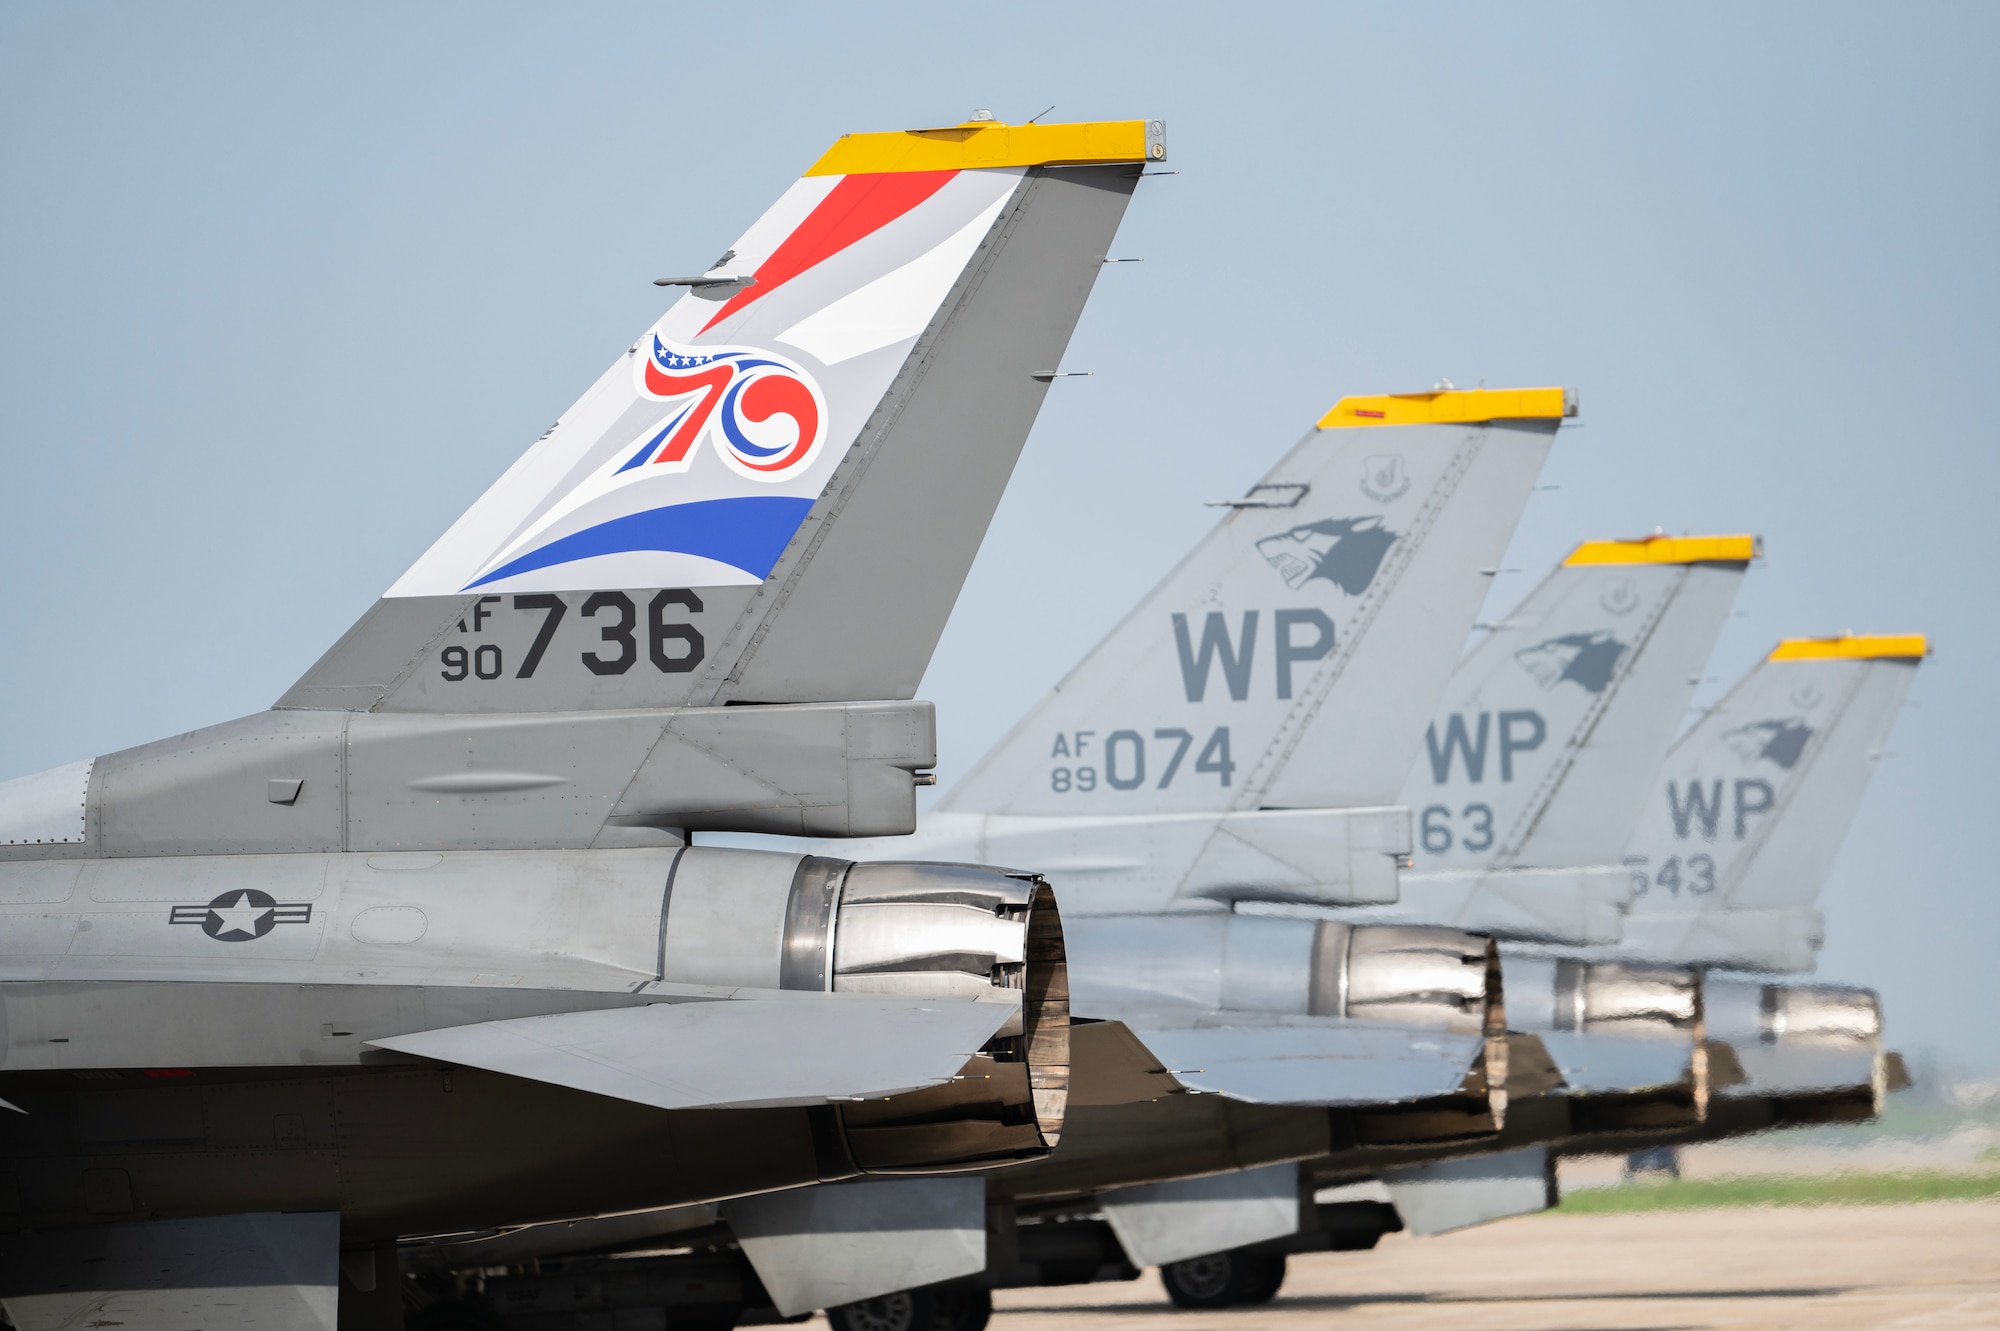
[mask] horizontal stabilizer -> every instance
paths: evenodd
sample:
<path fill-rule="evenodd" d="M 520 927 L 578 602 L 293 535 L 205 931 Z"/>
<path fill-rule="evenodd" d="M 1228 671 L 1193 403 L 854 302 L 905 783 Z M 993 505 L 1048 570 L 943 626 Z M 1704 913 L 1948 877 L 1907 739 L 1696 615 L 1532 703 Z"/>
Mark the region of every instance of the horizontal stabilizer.
<path fill-rule="evenodd" d="M 1306 1023 L 1217 1025 L 1194 1028 L 1152 1028 L 1137 1023 L 1135 1033 L 1191 1089 L 1255 1103 L 1302 1105 L 1374 1105 L 1458 1094 L 1477 1068 L 1485 1045 L 1481 1035 L 1330 1020 Z"/>
<path fill-rule="evenodd" d="M 480 1023 L 375 1040 L 379 1047 L 669 1109 L 794 1105 L 879 1097 L 948 1082 L 1015 1011 L 1006 1004 L 909 999 L 871 995 L 787 995 L 780 997 L 595 1010 Z"/>

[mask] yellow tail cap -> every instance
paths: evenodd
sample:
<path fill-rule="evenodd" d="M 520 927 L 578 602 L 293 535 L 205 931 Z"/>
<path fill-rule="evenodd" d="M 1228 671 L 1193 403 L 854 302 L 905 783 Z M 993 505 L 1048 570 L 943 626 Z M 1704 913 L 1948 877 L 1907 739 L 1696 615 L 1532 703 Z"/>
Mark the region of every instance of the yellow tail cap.
<path fill-rule="evenodd" d="M 1745 563 L 1761 555 L 1761 538 L 1751 535 L 1726 535 L 1673 537 L 1663 534 L 1633 539 L 1582 542 L 1564 562 L 1568 566 L 1659 564 L 1688 564 L 1702 562 L 1724 562 Z"/>
<path fill-rule="evenodd" d="M 1317 422 L 1320 429 L 1371 426 L 1426 424 L 1480 423 L 1506 419 L 1563 419 L 1577 415 L 1576 390 L 1557 388 L 1442 390 L 1422 393 L 1343 397 Z"/>
<path fill-rule="evenodd" d="M 932 171 L 987 168 L 1158 162 L 1166 159 L 1165 122 L 1155 120 L 1009 125 L 994 120 L 973 120 L 952 127 L 844 135 L 804 175 L 813 176 Z"/>
<path fill-rule="evenodd" d="M 1922 634 L 1882 635 L 1859 635 L 1848 634 L 1829 637 L 1784 639 L 1767 658 L 1774 661 L 1845 659 L 1912 659 L 1926 657 L 1930 651 L 1927 636 Z"/>

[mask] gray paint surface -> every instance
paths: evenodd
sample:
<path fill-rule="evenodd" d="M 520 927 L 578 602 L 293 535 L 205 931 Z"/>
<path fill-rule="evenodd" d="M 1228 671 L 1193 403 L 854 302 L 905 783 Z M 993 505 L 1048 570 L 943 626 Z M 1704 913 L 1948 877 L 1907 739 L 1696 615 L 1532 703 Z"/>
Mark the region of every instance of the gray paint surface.
<path fill-rule="evenodd" d="M 1676 742 L 1655 778 L 1645 811 L 1627 846 L 1626 862 L 1643 878 L 1632 906 L 1633 928 L 1626 947 L 1645 945 L 1654 957 L 1758 970 L 1791 971 L 1811 969 L 1820 939 L 1785 928 L 1808 921 L 1917 672 L 1918 658 L 1764 660 L 1743 677 Z M 1750 927 L 1738 931 L 1730 917 L 1741 912 Z"/>
<path fill-rule="evenodd" d="M 1130 1260 L 1138 1266 L 1156 1266 L 1296 1233 L 1300 1223 L 1299 1166 L 1287 1163 L 1107 1192 L 1099 1200 L 1105 1216 Z"/>
<path fill-rule="evenodd" d="M 1031 171 L 1014 212 L 995 223 L 1006 239 L 983 272 L 968 270 L 962 308 L 937 346 L 917 345 L 922 371 L 884 427 L 863 486 L 846 497 L 839 525 L 822 537 L 809 565 L 795 575 L 789 561 L 780 563 L 765 587 L 790 581 L 717 699 L 770 702 L 914 695 L 1049 385 L 1033 375 L 1057 369 L 1139 175 L 1135 167 L 1121 166 Z"/>
<path fill-rule="evenodd" d="M 1454 670 L 1401 791 L 1401 801 L 1419 810 L 1435 805 L 1449 844 L 1437 849 L 1419 839 L 1416 869 L 1615 865 L 1648 793 L 1649 776 L 1666 754 L 1742 580 L 1744 564 L 1564 565 L 1558 566 L 1474 646 Z M 1473 802 L 1488 810 L 1483 848 L 1463 812 Z"/>
<path fill-rule="evenodd" d="M 0 1302 L 17 1331 L 72 1331 L 120 1325 L 142 1328 L 199 1326 L 210 1331 L 334 1331 L 338 1298 L 339 1217 L 335 1212 L 251 1214 L 106 1226 L 12 1237 L 0 1250 Z"/>
<path fill-rule="evenodd" d="M 1378 1105 L 1457 1093 L 1474 1070 L 1484 1044 L 1480 1035 L 1310 1019 L 1267 1025 L 1256 1024 L 1237 1013 L 1232 1024 L 1195 1027 L 1155 1025 L 1135 1016 L 1126 1022 L 1189 1088 L 1262 1104 Z M 1217 1022 L 1231 1022 L 1231 1014 L 1220 1013 Z"/>
<path fill-rule="evenodd" d="M 1546 1147 L 1529 1148 L 1384 1171 L 1382 1179 L 1407 1230 L 1418 1236 L 1432 1235 L 1513 1216 L 1534 1213 L 1553 1207 L 1557 1199 L 1552 1163 Z"/>
<path fill-rule="evenodd" d="M 948 1081 L 1011 1014 L 1004 1005 L 825 994 L 801 994 L 763 1001 L 667 1004 L 524 1017 L 376 1039 L 375 1045 L 451 1064 L 477 1067 L 666 1109 L 781 1106 L 880 1097 Z"/>
<path fill-rule="evenodd" d="M 723 1206 L 723 1215 L 781 1315 L 791 1316 L 979 1273 L 987 1267 L 985 1180 L 976 1177 L 862 1181 L 737 1199 Z"/>
<path fill-rule="evenodd" d="M 1582 1034 L 1573 1032 L 1544 1030 L 1536 1032 L 1571 1090 L 1578 1093 L 1619 1093 L 1677 1084 L 1689 1075 L 1691 1047 L 1689 1042 L 1663 1038 L 1627 1037 L 1600 1033 Z"/>

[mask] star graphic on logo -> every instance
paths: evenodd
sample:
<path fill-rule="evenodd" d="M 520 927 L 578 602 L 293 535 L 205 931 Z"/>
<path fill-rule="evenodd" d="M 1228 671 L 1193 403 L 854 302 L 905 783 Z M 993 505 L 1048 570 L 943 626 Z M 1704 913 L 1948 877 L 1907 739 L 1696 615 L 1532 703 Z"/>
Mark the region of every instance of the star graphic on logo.
<path fill-rule="evenodd" d="M 234 894 L 234 902 L 227 904 L 227 894 L 210 904 L 205 930 L 212 937 L 229 940 L 233 934 L 253 939 L 268 931 L 274 914 L 274 904 L 268 896 L 245 889 Z"/>
<path fill-rule="evenodd" d="M 281 924 L 311 924 L 313 905 L 309 902 L 281 903 L 262 890 L 247 888 L 224 891 L 205 905 L 178 905 L 171 908 L 168 923 L 176 925 L 199 925 L 209 938 L 226 943 L 248 942 L 263 938 Z"/>

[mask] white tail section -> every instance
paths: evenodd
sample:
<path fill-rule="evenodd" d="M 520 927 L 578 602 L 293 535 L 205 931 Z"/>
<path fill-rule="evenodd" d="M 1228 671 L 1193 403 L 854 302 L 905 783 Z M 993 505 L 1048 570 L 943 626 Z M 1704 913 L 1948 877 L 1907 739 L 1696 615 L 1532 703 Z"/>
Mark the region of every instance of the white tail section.
<path fill-rule="evenodd" d="M 1060 126 L 973 126 L 843 138 L 704 272 L 660 280 L 687 289 L 404 575 L 279 706 L 446 712 L 517 711 L 897 698 L 913 691 L 1048 386 L 1040 374 L 1057 365 L 1143 163 L 1165 155 L 1158 121 Z M 460 358 L 501 373 L 484 338 L 473 337 Z M 840 625 L 840 648 L 827 650 L 827 624 Z"/>

